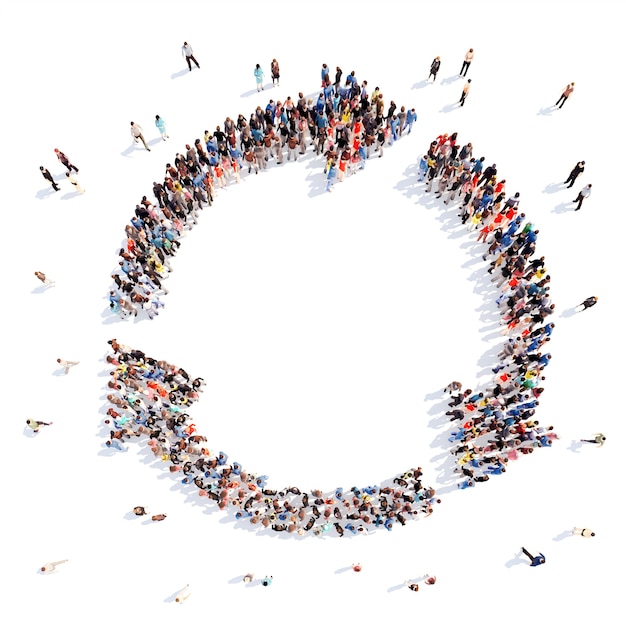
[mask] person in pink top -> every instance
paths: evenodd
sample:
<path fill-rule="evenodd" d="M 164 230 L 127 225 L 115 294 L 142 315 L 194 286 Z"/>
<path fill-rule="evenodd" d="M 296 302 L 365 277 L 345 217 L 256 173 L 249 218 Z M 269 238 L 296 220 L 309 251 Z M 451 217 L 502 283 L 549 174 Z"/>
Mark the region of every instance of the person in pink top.
<path fill-rule="evenodd" d="M 560 109 L 568 98 L 573 93 L 574 89 L 574 82 L 570 82 L 563 91 L 560 97 L 557 101 L 554 106 Z"/>

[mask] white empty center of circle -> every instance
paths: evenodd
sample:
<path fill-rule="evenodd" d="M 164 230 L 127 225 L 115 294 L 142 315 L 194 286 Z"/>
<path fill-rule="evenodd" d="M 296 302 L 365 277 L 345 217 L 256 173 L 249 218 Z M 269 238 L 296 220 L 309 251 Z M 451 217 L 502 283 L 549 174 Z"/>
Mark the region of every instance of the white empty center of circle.
<path fill-rule="evenodd" d="M 424 398 L 442 389 L 453 377 L 473 384 L 481 351 L 477 308 L 483 303 L 462 265 L 469 260 L 458 244 L 468 239 L 448 239 L 441 226 L 439 207 L 424 208 L 394 188 L 407 164 L 395 162 L 368 162 L 366 169 L 325 193 L 320 167 L 310 165 L 313 159 L 270 169 L 218 193 L 214 206 L 205 208 L 197 228 L 185 239 L 173 264 L 166 309 L 155 323 L 171 329 L 161 349 L 188 341 L 195 348 L 191 361 L 172 360 L 208 383 L 191 414 L 213 453 L 223 450 L 251 472 L 270 475 L 269 487 L 334 488 L 377 483 L 411 467 L 428 467 L 435 451 L 429 448 L 437 432 L 428 427 L 432 403 Z"/>

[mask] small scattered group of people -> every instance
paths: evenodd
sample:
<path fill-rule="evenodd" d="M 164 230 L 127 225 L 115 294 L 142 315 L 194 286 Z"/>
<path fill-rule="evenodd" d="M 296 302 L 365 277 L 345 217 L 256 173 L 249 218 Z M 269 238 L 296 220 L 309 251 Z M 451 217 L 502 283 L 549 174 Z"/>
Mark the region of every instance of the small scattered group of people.
<path fill-rule="evenodd" d="M 464 489 L 506 472 L 507 463 L 531 453 L 538 448 L 551 446 L 558 437 L 552 426 L 542 427 L 534 416 L 543 390 L 544 370 L 550 363 L 551 355 L 546 349 L 555 325 L 548 320 L 555 310 L 550 297 L 550 279 L 543 256 L 535 256 L 535 248 L 539 230 L 520 210 L 520 193 L 506 194 L 506 179 L 499 175 L 496 163 L 484 167 L 485 157 L 474 157 L 472 143 L 460 144 L 456 133 L 438 135 L 420 162 L 420 180 L 427 178 L 426 191 L 431 193 L 435 184 L 437 197 L 458 205 L 458 216 L 471 233 L 478 231 L 477 241 L 487 247 L 482 260 L 491 259 L 488 272 L 500 293 L 495 300 L 499 310 L 502 333 L 508 337 L 499 354 L 499 364 L 493 368 L 494 377 L 491 385 L 480 391 L 465 389 L 459 381 L 453 381 L 443 391 L 450 394 L 448 417 L 457 425 L 449 438 L 456 463 L 454 471 L 462 476 L 459 488 Z"/>
<path fill-rule="evenodd" d="M 237 461 L 231 461 L 225 452 L 212 450 L 204 437 L 199 434 L 187 411 L 198 398 L 204 384 L 201 378 L 191 379 L 184 369 L 146 356 L 142 351 L 129 348 L 112 339 L 109 343 L 113 351 L 105 359 L 111 368 L 107 399 L 110 405 L 105 422 L 109 435 L 105 446 L 125 452 L 130 441 L 144 441 L 156 458 L 168 465 L 170 473 L 180 475 L 182 484 L 195 485 L 200 497 L 214 501 L 219 509 L 231 512 L 235 519 L 273 531 L 303 535 L 309 531 L 316 535 L 333 534 L 337 535 L 366 533 L 379 528 L 391 531 L 395 524 L 404 525 L 411 520 L 429 516 L 439 501 L 433 488 L 423 485 L 421 468 L 410 469 L 378 485 L 362 487 L 340 488 L 327 492 L 316 489 L 307 492 L 291 486 L 278 490 L 267 487 L 267 476 L 249 473 Z M 135 515 L 146 515 L 145 507 L 135 507 Z"/>
<path fill-rule="evenodd" d="M 152 320 L 164 304 L 158 297 L 168 292 L 162 284 L 172 270 L 170 260 L 176 253 L 184 236 L 197 222 L 199 211 L 212 204 L 218 191 L 232 182 L 241 183 L 243 171 L 257 174 L 272 162 L 279 166 L 286 160 L 296 160 L 310 148 L 325 156 L 328 191 L 334 181 L 363 168 L 372 151 L 383 155 L 384 146 L 391 145 L 405 132 L 410 133 L 417 116 L 414 109 L 398 108 L 392 100 L 386 111 L 383 95 L 378 87 L 370 95 L 366 79 L 359 82 L 353 70 L 343 81 L 343 71 L 338 66 L 332 81 L 327 67 L 324 63 L 322 70 L 322 86 L 318 99 L 306 98 L 301 91 L 297 100 L 269 100 L 265 107 L 257 106 L 248 119 L 240 113 L 236 120 L 229 117 L 213 131 L 205 130 L 203 135 L 175 156 L 173 163 L 167 163 L 163 182 L 153 182 L 154 202 L 144 195 L 126 227 L 126 240 L 119 251 L 118 267 L 112 276 L 115 284 L 109 291 L 109 303 L 111 310 L 122 317 L 136 317 L 141 310 Z M 149 150 L 140 126 L 131 121 L 131 136 Z M 155 123 L 164 141 L 168 138 L 165 121 L 157 114 Z M 280 73 L 278 62 L 274 59 L 272 63 L 273 78 L 279 83 Z"/>
<path fill-rule="evenodd" d="M 79 172 L 78 168 L 74 165 L 64 153 L 55 147 L 54 151 L 59 161 L 66 167 L 67 171 L 65 175 L 67 180 L 77 192 L 84 193 L 84 189 L 83 189 L 75 176 L 72 172 L 78 173 Z M 55 191 L 59 191 L 60 189 L 59 183 L 55 180 L 53 176 L 47 168 L 42 165 L 40 169 L 42 175 L 51 185 Z"/>

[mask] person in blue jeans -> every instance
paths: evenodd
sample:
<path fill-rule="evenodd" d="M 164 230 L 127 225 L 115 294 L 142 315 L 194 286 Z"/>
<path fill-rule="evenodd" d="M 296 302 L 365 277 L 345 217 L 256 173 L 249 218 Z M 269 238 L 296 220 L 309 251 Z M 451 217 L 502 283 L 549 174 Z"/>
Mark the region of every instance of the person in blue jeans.
<path fill-rule="evenodd" d="M 538 556 L 534 556 L 528 551 L 523 547 L 522 546 L 522 550 L 525 555 L 531 560 L 530 566 L 537 566 L 545 563 L 545 558 L 543 554 L 541 553 L 540 552 Z"/>

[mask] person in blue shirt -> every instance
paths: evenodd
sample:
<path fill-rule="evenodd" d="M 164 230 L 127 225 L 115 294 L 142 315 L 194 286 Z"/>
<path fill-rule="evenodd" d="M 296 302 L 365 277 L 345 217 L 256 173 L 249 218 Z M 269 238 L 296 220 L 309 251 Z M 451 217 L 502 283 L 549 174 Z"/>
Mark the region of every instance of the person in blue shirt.
<path fill-rule="evenodd" d="M 337 170 L 334 161 L 331 159 L 328 164 L 327 169 L 327 178 L 326 191 L 329 192 L 331 191 L 331 188 L 335 181 L 337 173 Z"/>
<path fill-rule="evenodd" d="M 169 135 L 167 135 L 166 128 L 166 123 L 161 119 L 159 115 L 156 115 L 155 120 L 155 125 L 159 131 L 164 142 L 168 137 L 169 139 Z"/>
<path fill-rule="evenodd" d="M 538 556 L 534 556 L 522 546 L 522 551 L 531 561 L 530 566 L 537 566 L 545 563 L 545 556 L 540 552 Z"/>
<path fill-rule="evenodd" d="M 408 126 L 408 130 L 407 134 L 410 134 L 412 129 L 413 123 L 417 120 L 417 116 L 415 110 L 415 108 L 412 108 L 407 114 L 407 115 L 403 129 L 403 130 L 407 128 Z"/>
<path fill-rule="evenodd" d="M 260 64 L 257 63 L 255 68 L 254 70 L 254 74 L 256 82 L 257 91 L 260 91 L 264 89 L 263 85 L 263 81 L 264 73 L 260 65 Z"/>

